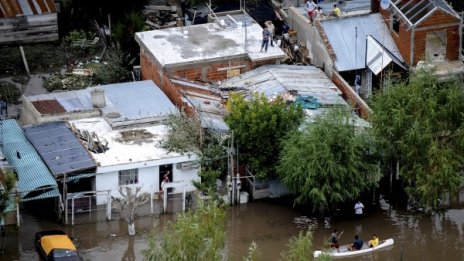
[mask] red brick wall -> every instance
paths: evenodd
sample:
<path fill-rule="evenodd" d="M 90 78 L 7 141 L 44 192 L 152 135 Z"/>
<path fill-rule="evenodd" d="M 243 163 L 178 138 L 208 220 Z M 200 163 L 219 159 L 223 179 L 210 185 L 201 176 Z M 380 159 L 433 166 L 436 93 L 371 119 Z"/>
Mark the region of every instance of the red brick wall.
<path fill-rule="evenodd" d="M 168 73 L 185 79 L 202 81 L 213 82 L 221 81 L 227 78 L 227 70 L 219 70 L 217 69 L 235 66 L 245 66 L 242 68 L 240 68 L 240 72 L 243 73 L 251 70 L 263 65 L 268 64 L 275 64 L 277 60 L 273 59 L 267 60 L 254 63 L 249 60 L 241 59 L 233 59 L 235 60 L 219 61 L 215 63 L 201 64 L 196 64 L 173 68 L 168 69 Z"/>
<path fill-rule="evenodd" d="M 276 64 L 276 59 L 271 59 L 253 63 L 249 59 L 241 58 L 198 64 L 192 64 L 166 69 L 161 69 L 155 64 L 156 62 L 141 48 L 140 54 L 141 64 L 141 73 L 143 79 L 152 79 L 155 83 L 159 84 L 163 75 L 177 76 L 186 79 L 194 81 L 199 81 L 214 82 L 221 81 L 227 78 L 227 70 L 218 71 L 219 68 L 223 68 L 235 66 L 245 66 L 239 70 L 242 73 L 246 72 L 266 64 Z"/>
<path fill-rule="evenodd" d="M 452 27 L 448 27 L 447 32 L 447 42 L 446 59 L 451 60 L 458 60 L 459 58 L 460 43 L 459 30 L 459 26 L 454 26 Z"/>
<path fill-rule="evenodd" d="M 414 57 L 413 64 L 411 64 L 411 42 L 410 42 L 412 30 L 405 30 L 407 29 L 405 25 L 401 24 L 399 33 L 397 34 L 390 29 L 391 34 L 405 62 L 410 66 L 416 65 L 418 61 L 425 59 L 426 33 L 434 31 L 443 30 L 435 28 L 440 25 L 450 25 L 455 23 L 459 23 L 459 19 L 445 12 L 439 10 L 418 25 L 414 30 L 415 31 L 414 38 Z M 446 26 L 447 34 L 447 49 L 446 58 L 449 60 L 455 60 L 459 59 L 459 45 L 460 41 L 459 36 L 459 25 Z M 380 14 L 386 19 L 390 19 L 390 11 L 379 9 Z M 371 2 L 375 4 L 379 4 L 381 0 L 372 0 Z M 390 26 L 390 21 L 386 20 L 387 25 Z M 428 29 L 425 27 L 436 27 Z"/>
<path fill-rule="evenodd" d="M 195 111 L 186 105 L 181 98 L 182 96 L 176 87 L 167 76 L 165 76 L 163 72 L 159 70 L 156 64 L 152 63 L 149 56 L 148 57 L 142 48 L 140 52 L 141 74 L 141 78 L 144 80 L 152 80 L 167 96 L 178 108 L 183 108 L 187 113 L 191 114 Z"/>
<path fill-rule="evenodd" d="M 459 59 L 459 45 L 460 41 L 459 36 L 459 19 L 444 12 L 440 10 L 438 10 L 431 16 L 421 23 L 416 27 L 415 40 L 414 63 L 415 65 L 420 60 L 424 58 L 425 54 L 426 38 L 426 33 L 436 31 L 446 30 L 447 37 L 446 41 L 447 45 L 446 50 L 446 58 L 449 60 L 455 60 Z M 446 28 L 440 28 L 442 29 L 435 28 L 439 25 L 450 25 L 452 24 L 457 24 L 452 26 L 446 26 Z M 425 27 L 436 27 L 429 29 Z"/>

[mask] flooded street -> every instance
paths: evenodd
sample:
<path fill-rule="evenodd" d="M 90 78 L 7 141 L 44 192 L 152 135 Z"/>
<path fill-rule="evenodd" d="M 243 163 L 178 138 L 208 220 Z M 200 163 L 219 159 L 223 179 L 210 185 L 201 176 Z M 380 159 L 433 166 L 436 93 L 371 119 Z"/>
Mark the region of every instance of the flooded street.
<path fill-rule="evenodd" d="M 319 248 L 329 236 L 334 227 L 343 232 L 339 242 L 343 244 L 351 242 L 355 233 L 359 234 L 363 240 L 368 240 L 373 233 L 379 234 L 380 239 L 391 238 L 395 239 L 395 245 L 391 249 L 353 258 L 347 258 L 343 260 L 396 260 L 464 260 L 463 228 L 464 220 L 464 211 L 461 203 L 444 212 L 436 213 L 430 216 L 424 216 L 392 208 L 386 201 L 382 200 L 379 209 L 368 214 L 360 220 L 347 219 L 343 220 L 319 219 L 306 217 L 289 207 L 263 202 L 255 202 L 234 207 L 228 210 L 226 243 L 229 254 L 229 260 L 236 261 L 241 260 L 246 253 L 249 245 L 252 241 L 256 242 L 261 253 L 261 260 L 278 260 L 281 252 L 287 249 L 288 240 L 292 236 L 297 235 L 299 231 L 309 227 L 314 229 L 314 248 Z M 136 226 L 139 234 L 133 238 L 128 238 L 126 224 L 122 221 L 115 221 L 86 224 L 64 227 L 51 221 L 44 220 L 28 215 L 23 215 L 23 223 L 17 234 L 8 231 L 4 255 L 0 255 L 0 260 L 39 260 L 33 245 L 33 236 L 36 231 L 51 229 L 61 229 L 74 237 L 83 260 L 143 260 L 142 250 L 147 247 L 147 238 L 152 231 L 156 234 L 166 221 L 173 219 L 174 215 L 163 215 L 159 218 L 151 217 L 144 217 L 137 220 Z M 153 230 L 153 223 L 156 218 L 161 225 Z"/>

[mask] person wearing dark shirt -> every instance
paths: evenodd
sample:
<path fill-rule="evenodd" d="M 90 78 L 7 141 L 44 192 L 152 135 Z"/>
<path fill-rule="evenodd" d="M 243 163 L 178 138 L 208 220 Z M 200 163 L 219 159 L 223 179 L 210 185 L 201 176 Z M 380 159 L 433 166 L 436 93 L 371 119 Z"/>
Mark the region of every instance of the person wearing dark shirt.
<path fill-rule="evenodd" d="M 351 248 L 352 252 L 354 250 L 359 250 L 361 249 L 363 245 L 363 241 L 361 239 L 360 240 L 358 235 L 355 235 L 355 239 L 352 245 L 351 244 Z"/>
<path fill-rule="evenodd" d="M 339 248 L 338 239 L 339 235 L 338 234 L 338 230 L 336 229 L 334 229 L 332 235 L 331 233 L 331 238 L 330 240 L 331 244 L 331 248 L 337 248 L 337 249 Z"/>

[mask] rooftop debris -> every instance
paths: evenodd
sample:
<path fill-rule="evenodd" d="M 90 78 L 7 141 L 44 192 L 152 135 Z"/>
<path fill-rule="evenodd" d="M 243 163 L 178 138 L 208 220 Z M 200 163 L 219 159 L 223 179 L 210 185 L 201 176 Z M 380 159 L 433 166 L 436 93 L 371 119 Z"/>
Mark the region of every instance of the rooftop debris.
<path fill-rule="evenodd" d="M 145 8 L 142 12 L 147 19 L 146 22 L 150 27 L 152 29 L 161 29 L 182 26 L 182 21 L 179 17 L 178 8 L 177 6 L 163 5 L 158 1 L 151 1 Z"/>

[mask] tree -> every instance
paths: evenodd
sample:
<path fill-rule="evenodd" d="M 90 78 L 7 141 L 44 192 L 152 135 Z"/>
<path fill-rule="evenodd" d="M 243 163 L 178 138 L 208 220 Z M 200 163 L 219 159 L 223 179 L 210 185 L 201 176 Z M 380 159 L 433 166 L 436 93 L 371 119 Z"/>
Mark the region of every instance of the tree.
<path fill-rule="evenodd" d="M 455 193 L 462 183 L 462 164 L 464 160 L 464 90 L 462 82 L 456 80 L 440 82 L 430 72 L 420 71 L 410 76 L 409 81 L 394 84 L 390 82 L 383 93 L 376 95 L 373 100 L 372 107 L 374 112 L 370 117 L 374 132 L 383 149 L 383 153 L 389 160 L 398 162 L 400 169 L 400 176 L 411 199 L 423 206 L 430 207 L 436 207 L 445 192 Z"/>
<path fill-rule="evenodd" d="M 326 114 L 318 117 L 312 122 L 305 125 L 299 130 L 295 130 L 289 134 L 283 143 L 283 147 L 277 170 L 282 181 L 290 191 L 296 195 L 295 203 L 309 203 L 313 205 L 313 210 L 322 212 L 335 206 L 336 204 L 355 199 L 364 190 L 375 184 L 378 171 L 372 140 L 369 136 L 368 131 L 354 125 L 353 116 L 347 111 L 335 109 Z"/>
<path fill-rule="evenodd" d="M 149 200 L 149 195 L 145 194 L 139 195 L 141 187 L 136 187 L 134 192 L 132 192 L 133 189 L 128 186 L 120 187 L 118 191 L 123 198 L 117 198 L 113 200 L 113 204 L 121 215 L 124 218 L 128 225 L 128 234 L 132 236 L 135 235 L 135 217 L 137 208 L 145 203 Z"/>
<path fill-rule="evenodd" d="M 225 209 L 215 201 L 199 201 L 199 206 L 193 211 L 182 213 L 178 215 L 176 222 L 170 221 L 158 237 L 152 236 L 149 242 L 149 248 L 144 251 L 145 260 L 167 261 L 172 260 L 199 261 L 208 260 L 212 261 L 219 260 L 223 260 L 222 253 L 224 253 L 225 241 Z"/>
<path fill-rule="evenodd" d="M 303 118 L 303 114 L 301 108 L 292 105 L 288 106 L 284 100 L 280 97 L 271 102 L 263 95 L 255 93 L 247 101 L 244 97 L 237 94 L 231 96 L 227 105 L 229 113 L 225 119 L 237 142 L 240 155 L 240 159 L 244 164 L 248 164 L 252 171 L 260 177 L 264 177 L 275 173 L 275 163 L 277 162 L 280 149 L 280 142 L 287 132 L 293 130 L 299 126 Z"/>
<path fill-rule="evenodd" d="M 169 151 L 174 151 L 179 153 L 194 152 L 198 153 L 201 149 L 201 129 L 200 122 L 195 118 L 190 116 L 186 113 L 182 111 L 169 115 L 166 121 L 166 125 L 168 129 L 168 133 L 161 143 L 161 146 Z"/>
<path fill-rule="evenodd" d="M 123 52 L 115 48 L 112 48 L 105 53 L 105 59 L 100 65 L 96 67 L 92 79 L 95 84 L 106 84 L 124 82 L 128 80 L 130 73 L 126 68 L 124 64 L 124 57 Z"/>
<path fill-rule="evenodd" d="M 14 189 L 16 185 L 16 176 L 14 172 L 10 171 L 6 171 L 3 176 L 3 180 L 0 181 L 0 219 L 3 219 L 5 214 L 4 212 L 5 210 L 8 206 L 10 199 L 11 193 Z"/>
<path fill-rule="evenodd" d="M 168 133 L 166 137 L 161 143 L 162 147 L 170 151 L 174 151 L 180 153 L 194 152 L 199 155 L 201 168 L 199 175 L 201 178 L 201 182 L 194 182 L 195 187 L 203 191 L 213 191 L 216 187 L 216 181 L 226 169 L 227 165 L 225 152 L 223 145 L 225 139 L 220 134 L 203 130 L 198 120 L 182 111 L 179 113 L 170 115 L 166 122 L 168 129 Z"/>
<path fill-rule="evenodd" d="M 294 236 L 289 239 L 289 245 L 288 243 L 289 250 L 281 253 L 281 260 L 286 261 L 308 261 L 313 260 L 313 249 L 312 240 L 313 238 L 311 230 L 308 229 L 306 232 L 300 231 L 298 236 Z M 316 260 L 323 261 L 328 261 L 333 259 L 330 256 L 323 254 Z"/>

